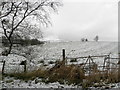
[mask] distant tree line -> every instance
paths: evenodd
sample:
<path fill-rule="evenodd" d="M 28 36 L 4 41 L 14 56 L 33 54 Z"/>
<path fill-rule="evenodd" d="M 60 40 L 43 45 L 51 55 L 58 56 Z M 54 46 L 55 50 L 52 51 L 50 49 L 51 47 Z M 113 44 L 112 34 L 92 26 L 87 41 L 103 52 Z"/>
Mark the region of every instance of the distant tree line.
<path fill-rule="evenodd" d="M 19 37 L 12 37 L 11 39 L 13 44 L 22 45 L 22 46 L 33 45 L 44 44 L 44 42 L 42 41 L 37 40 L 39 39 L 30 39 L 26 38 L 28 39 L 23 39 Z M 8 46 L 9 44 L 9 43 L 5 36 L 2 36 L 2 45 L 4 46 Z"/>
<path fill-rule="evenodd" d="M 81 41 L 83 42 L 87 42 L 89 40 L 86 38 L 82 38 Z"/>
<path fill-rule="evenodd" d="M 99 40 L 99 36 L 98 35 L 94 37 L 96 38 L 92 39 L 97 42 Z M 82 43 L 83 42 L 87 42 L 89 40 L 86 38 L 81 38 Z"/>

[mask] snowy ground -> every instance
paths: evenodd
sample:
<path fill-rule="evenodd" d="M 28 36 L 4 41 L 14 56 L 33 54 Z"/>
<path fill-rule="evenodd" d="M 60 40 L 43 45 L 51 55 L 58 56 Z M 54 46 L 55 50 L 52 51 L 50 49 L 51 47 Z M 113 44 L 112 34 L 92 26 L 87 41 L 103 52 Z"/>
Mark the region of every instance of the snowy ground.
<path fill-rule="evenodd" d="M 3 82 L 2 80 L 0 83 L 1 85 L 2 83 L 2 87 L 5 88 L 83 88 L 81 86 L 69 85 L 66 84 L 62 85 L 64 84 L 59 84 L 59 82 L 52 83 L 46 84 L 42 82 L 39 82 L 42 80 L 37 78 L 36 79 L 32 81 L 30 80 L 26 82 L 25 81 L 17 80 L 16 80 L 13 78 L 6 77 Z M 101 87 L 89 87 L 96 90 L 99 89 L 103 89 L 107 88 L 111 89 L 111 90 L 120 88 L 120 83 L 113 83 L 115 84 L 110 84 L 104 85 Z M 100 83 L 95 83 L 96 85 Z"/>
<path fill-rule="evenodd" d="M 73 86 L 73 85 L 67 85 L 67 84 L 66 85 L 64 84 L 64 85 L 59 84 L 58 82 L 55 82 L 55 83 L 44 84 L 46 83 L 40 82 L 41 81 L 41 79 L 38 79 L 38 78 L 32 81 L 30 80 L 28 82 L 22 81 L 21 80 L 15 80 L 13 78 L 10 78 L 10 79 L 8 78 L 5 79 L 5 82 L 0 82 L 3 83 L 3 86 L 4 88 L 61 88 L 64 87 L 64 88 L 76 88 L 77 86 Z M 6 82 L 9 82 L 9 83 L 6 83 Z M 11 80 L 11 82 L 9 82 Z M 14 80 L 12 81 L 12 80 Z"/>
<path fill-rule="evenodd" d="M 29 70 L 32 70 L 43 67 L 44 65 L 48 67 L 50 67 L 54 65 L 55 64 L 49 64 L 50 61 L 56 62 L 54 61 L 58 60 L 62 60 L 62 49 L 65 49 L 66 51 L 66 57 L 74 58 L 83 56 L 96 55 L 106 55 L 110 53 L 111 53 L 111 57 L 116 58 L 118 57 L 118 43 L 116 42 L 55 42 L 51 43 L 46 43 L 45 45 L 41 46 L 30 46 L 29 48 L 27 47 L 20 49 L 22 48 L 19 48 L 16 50 L 11 51 L 14 53 L 18 53 L 16 54 L 11 54 L 7 57 L 3 56 L 0 56 L 0 62 L 4 60 L 6 61 L 5 71 L 8 72 L 14 71 L 13 72 L 19 71 L 23 71 L 23 66 L 20 66 L 21 61 L 27 60 L 27 66 Z M 103 65 L 103 62 L 104 58 L 94 58 L 94 62 L 95 62 L 100 65 Z M 78 59 L 78 62 L 74 62 L 73 64 L 77 64 L 82 63 L 86 61 L 86 59 Z M 116 59 L 112 60 L 110 61 L 116 63 L 119 61 Z M 0 68 L 2 67 L 2 63 L 0 63 Z M 29 52 L 31 55 L 31 56 L 28 54 Z M 42 64 L 41 61 L 44 61 Z M 25 57 L 23 56 L 27 56 L 27 58 Z M 28 52 L 25 51 L 29 50 L 28 51 Z M 70 64 L 69 61 L 68 64 Z M 19 54 L 20 55 L 16 55 L 18 54 Z M 25 52 L 27 53 L 24 53 Z"/>
<path fill-rule="evenodd" d="M 36 79 L 32 81 L 30 80 L 26 82 L 21 80 L 16 80 L 13 78 L 7 77 L 2 81 L 1 80 L 0 84 L 2 84 L 2 87 L 5 88 L 81 88 L 81 86 L 74 85 L 70 85 L 64 84 L 64 85 L 59 83 L 59 82 L 52 83 L 46 84 L 40 81 L 42 80 L 40 78 L 36 78 Z M 109 89 L 112 88 L 112 89 L 117 88 L 115 89 L 120 88 L 120 83 L 115 83 L 113 84 L 106 84 L 108 85 L 104 84 L 103 85 L 102 87 L 95 87 L 98 88 L 102 88 L 100 89 L 108 87 Z M 96 85 L 100 83 L 95 83 Z M 89 87 L 92 88 L 96 88 L 94 87 Z"/>
<path fill-rule="evenodd" d="M 76 57 L 83 56 L 96 55 L 100 55 L 109 54 L 111 51 L 111 56 L 114 57 L 119 57 L 117 56 L 118 50 L 118 44 L 115 42 L 59 42 L 59 43 L 54 42 L 52 43 L 46 43 L 45 45 L 41 46 L 32 46 L 33 50 L 34 49 L 31 53 L 33 56 L 31 62 L 30 59 L 23 57 L 22 55 L 27 53 L 25 53 L 21 52 L 28 49 L 23 48 L 23 50 L 13 50 L 14 53 L 18 53 L 21 55 L 14 54 L 10 54 L 10 55 L 6 57 L 4 56 L 0 56 L 0 62 L 4 61 L 5 59 L 6 63 L 5 70 L 6 73 L 15 72 L 22 72 L 23 70 L 23 66 L 19 65 L 21 62 L 22 61 L 27 60 L 27 66 L 28 70 L 33 70 L 39 68 L 43 68 L 44 64 L 45 65 L 48 67 L 51 67 L 55 64 L 49 64 L 50 61 L 54 61 L 58 60 L 62 58 L 62 49 L 65 49 L 66 51 L 66 56 L 69 57 Z M 0 82 L 3 86 L 3 87 L 10 88 L 52 88 L 52 87 L 56 88 L 60 87 L 69 88 L 77 88 L 77 86 L 69 85 L 60 85 L 57 81 L 56 83 L 52 83 L 46 84 L 41 82 L 37 83 L 36 84 L 34 79 L 34 81 L 30 81 L 26 82 L 18 80 L 13 80 L 15 79 L 6 77 L 5 80 Z M 104 59 L 99 59 L 97 58 L 95 62 L 99 63 L 97 64 L 101 64 L 104 62 L 100 61 Z M 76 62 L 77 64 L 82 62 L 83 61 L 84 63 L 84 60 L 78 60 L 80 61 Z M 2 63 L 0 63 L 0 70 L 1 72 L 2 64 Z M 115 84 L 114 87 L 118 88 L 118 84 Z M 118 60 L 111 61 L 115 63 L 118 62 L 116 61 Z M 40 63 L 43 59 L 44 63 Z M 1 51 L 2 51 L 1 47 L 0 50 Z"/>

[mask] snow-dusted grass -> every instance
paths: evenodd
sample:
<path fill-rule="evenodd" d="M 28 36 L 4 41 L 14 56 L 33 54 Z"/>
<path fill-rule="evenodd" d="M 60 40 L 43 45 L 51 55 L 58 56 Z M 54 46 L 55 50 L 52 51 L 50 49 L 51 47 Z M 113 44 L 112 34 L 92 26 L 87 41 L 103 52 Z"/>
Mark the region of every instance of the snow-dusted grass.
<path fill-rule="evenodd" d="M 118 51 L 118 46 L 117 42 L 60 42 L 58 43 L 54 42 L 52 43 L 47 43 L 42 47 L 35 47 L 35 51 L 38 52 L 39 52 L 39 56 L 44 56 L 44 58 L 48 59 L 52 58 L 56 58 L 60 57 L 61 54 L 62 56 L 62 49 L 65 49 L 66 51 L 67 58 L 68 57 L 76 57 L 81 56 L 96 55 L 107 54 L 111 52 L 112 54 L 116 54 Z M 42 52 L 44 53 L 41 53 Z"/>
<path fill-rule="evenodd" d="M 115 84 L 116 86 L 115 82 L 116 83 L 118 78 L 117 75 L 117 69 L 115 72 L 115 70 L 111 72 L 110 71 L 107 75 L 107 71 L 106 73 L 100 73 L 99 71 L 91 72 L 93 73 L 89 76 L 87 76 L 85 77 L 83 73 L 82 73 L 80 68 L 76 66 L 72 65 L 68 66 L 62 66 L 59 68 L 53 68 L 49 71 L 50 70 L 43 71 L 45 70 L 38 70 L 33 72 L 23 73 L 14 73 L 8 76 L 13 76 L 18 79 L 20 79 L 20 81 L 25 81 L 25 85 L 28 85 L 27 88 L 35 88 L 39 87 L 37 85 L 45 84 L 48 85 L 52 83 L 52 84 L 54 83 L 55 84 L 56 82 L 60 82 L 57 87 L 55 86 L 54 88 L 61 87 L 65 87 L 66 85 L 70 86 L 72 85 L 74 87 L 79 86 L 79 85 L 84 88 L 92 87 L 107 88 L 112 88 L 116 87 Z M 19 86 L 20 88 L 21 82 L 17 83 L 19 84 L 14 84 L 16 79 L 11 79 L 11 78 L 6 80 L 6 78 L 3 80 L 5 81 L 4 83 L 5 85 L 9 83 L 10 83 L 10 86 L 12 83 L 12 87 L 16 87 L 13 85 Z M 5 87 L 7 86 L 2 85 Z"/>
<path fill-rule="evenodd" d="M 27 58 L 27 66 L 29 70 L 33 70 L 44 66 L 50 67 L 54 65 L 54 63 L 52 64 L 49 63 L 51 62 L 55 62 L 59 60 L 62 60 L 62 49 L 65 49 L 66 51 L 66 57 L 71 57 L 73 58 L 82 56 L 97 55 L 97 56 L 100 55 L 109 54 L 111 51 L 111 57 L 118 57 L 118 43 L 116 42 L 54 42 L 50 43 L 47 43 L 42 46 L 34 45 L 36 46 L 22 47 L 11 50 L 13 51 L 11 52 L 16 54 L 12 54 L 7 57 L 3 56 L 0 56 L 0 60 L 6 60 L 6 64 L 7 63 L 5 67 L 6 72 L 13 71 L 15 72 L 16 71 L 11 69 L 15 68 L 18 72 L 20 68 L 21 72 L 23 68 L 22 66 L 19 66 L 20 62 L 26 60 Z M 94 58 L 94 62 L 101 65 L 103 64 L 103 59 L 105 58 Z M 80 64 L 78 63 L 84 62 L 87 60 L 85 59 L 78 59 L 77 62 L 71 62 L 73 63 Z M 118 60 L 116 59 L 114 60 L 110 61 L 116 63 L 117 63 Z M 44 63 L 41 63 L 41 61 L 44 61 Z M 69 62 L 67 63 L 70 64 Z M 67 60 L 69 61 L 71 60 Z"/>
<path fill-rule="evenodd" d="M 16 80 L 13 78 L 6 77 L 4 81 L 0 82 L 1 85 L 3 82 L 3 88 L 77 88 L 77 86 L 65 84 L 64 85 L 59 83 L 60 82 L 49 83 L 47 84 L 43 82 L 41 82 L 41 79 L 37 78 L 33 80 L 30 80 L 26 82 L 18 79 Z M 37 79 L 39 82 L 36 82 Z"/>
<path fill-rule="evenodd" d="M 66 57 L 76 57 L 83 56 L 96 55 L 100 55 L 109 54 L 111 51 L 111 57 L 118 57 L 117 52 L 118 54 L 118 43 L 114 42 L 54 42 L 50 43 L 47 43 L 42 46 L 36 46 L 22 47 L 15 49 L 11 52 L 16 54 L 10 54 L 10 55 L 6 57 L 4 56 L 0 56 L 0 59 L 1 61 L 4 60 L 6 61 L 5 71 L 6 73 L 15 72 L 23 72 L 23 66 L 21 66 L 19 65 L 21 61 L 27 60 L 27 67 L 28 71 L 37 70 L 35 69 L 41 68 L 45 69 L 46 68 L 50 68 L 54 66 L 55 64 L 49 62 L 55 62 L 62 59 L 62 49 L 65 49 L 66 51 Z M 28 82 L 23 81 L 19 80 L 18 85 L 16 87 L 25 88 L 32 88 L 37 87 L 35 88 L 50 87 L 50 86 L 52 87 L 52 84 L 46 84 L 42 82 L 41 82 L 37 84 L 32 84 L 30 87 L 28 83 Z M 7 83 L 8 82 L 4 81 L 4 87 L 15 87 L 15 86 L 14 83 L 15 79 L 14 78 L 12 82 L 12 79 L 11 82 Z M 102 65 L 103 63 L 103 58 L 98 58 L 94 59 L 96 63 Z M 78 64 L 86 61 L 83 59 L 81 60 L 76 61 L 78 62 L 70 62 L 67 64 L 72 64 L 70 63 L 76 64 L 74 63 Z M 63 85 L 63 87 L 69 87 L 67 88 L 75 87 L 77 86 L 69 85 Z M 53 85 L 53 86 L 57 88 L 60 84 L 52 83 L 57 85 Z M 118 62 L 116 61 L 118 60 L 111 61 L 115 63 Z M 43 63 L 39 62 L 41 61 L 45 61 Z M 1 47 L 0 50 L 2 50 Z M 35 81 L 30 81 L 33 82 Z M 2 65 L 1 63 L 0 65 Z"/>

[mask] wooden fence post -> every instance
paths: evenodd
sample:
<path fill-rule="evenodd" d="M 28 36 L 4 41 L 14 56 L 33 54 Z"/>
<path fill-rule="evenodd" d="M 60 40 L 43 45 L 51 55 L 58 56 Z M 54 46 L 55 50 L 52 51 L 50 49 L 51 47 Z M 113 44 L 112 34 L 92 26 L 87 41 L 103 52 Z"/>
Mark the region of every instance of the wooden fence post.
<path fill-rule="evenodd" d="M 5 65 L 5 61 L 3 61 L 2 73 L 2 75 L 4 75 L 4 71 Z"/>
<path fill-rule="evenodd" d="M 26 66 L 27 64 L 26 60 L 25 59 L 24 68 L 24 72 L 28 71 L 27 70 Z"/>
<path fill-rule="evenodd" d="M 120 83 L 120 54 L 119 52 L 119 56 L 118 65 L 118 80 Z"/>
<path fill-rule="evenodd" d="M 65 55 L 65 49 L 62 50 L 63 62 L 65 66 L 66 61 L 65 58 L 66 60 Z"/>
<path fill-rule="evenodd" d="M 26 65 L 27 65 L 27 61 L 25 61 L 27 60 L 23 61 L 19 64 L 22 65 L 24 65 L 24 72 L 28 71 L 27 70 Z"/>
<path fill-rule="evenodd" d="M 88 56 L 89 60 L 89 75 L 90 77 L 91 71 L 90 60 L 90 56 Z"/>

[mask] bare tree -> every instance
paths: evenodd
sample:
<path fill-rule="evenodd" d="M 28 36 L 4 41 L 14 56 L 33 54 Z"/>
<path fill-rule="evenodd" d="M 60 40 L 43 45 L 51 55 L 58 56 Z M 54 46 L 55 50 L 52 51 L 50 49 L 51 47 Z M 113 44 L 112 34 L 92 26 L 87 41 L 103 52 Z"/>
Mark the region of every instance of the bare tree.
<path fill-rule="evenodd" d="M 81 38 L 81 41 L 84 42 L 85 40 L 85 38 Z"/>
<path fill-rule="evenodd" d="M 94 40 L 97 42 L 99 40 L 99 36 L 95 36 Z"/>
<path fill-rule="evenodd" d="M 23 35 L 24 32 L 28 30 L 29 31 L 31 27 L 38 23 L 42 24 L 42 25 L 47 27 L 50 23 L 51 25 L 50 19 L 50 15 L 52 11 L 57 12 L 58 8 L 58 7 L 62 5 L 60 1 L 54 0 L 30 0 L 32 1 L 28 0 L 27 1 L 25 0 L 14 0 L 12 1 L 6 0 L 6 2 L 0 1 L 0 27 L 2 28 L 3 32 L 9 43 L 9 49 L 7 51 L 6 56 L 11 53 L 12 48 L 13 44 L 13 42 L 11 38 L 12 37 L 14 33 L 18 33 L 22 35 Z M 37 26 L 36 29 L 33 30 L 37 31 L 38 30 Z"/>

